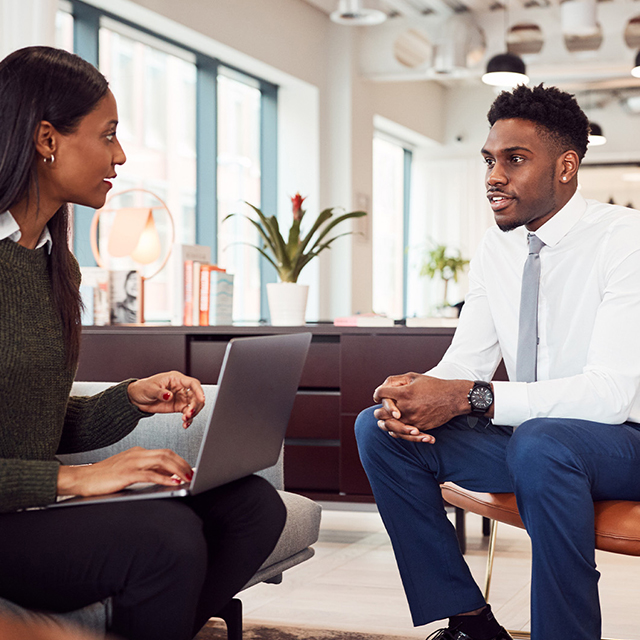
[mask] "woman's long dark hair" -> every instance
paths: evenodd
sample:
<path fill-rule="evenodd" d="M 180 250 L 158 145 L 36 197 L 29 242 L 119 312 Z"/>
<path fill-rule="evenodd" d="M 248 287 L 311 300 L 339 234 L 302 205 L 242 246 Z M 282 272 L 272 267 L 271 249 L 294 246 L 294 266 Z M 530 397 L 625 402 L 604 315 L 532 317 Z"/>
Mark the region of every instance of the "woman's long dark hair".
<path fill-rule="evenodd" d="M 25 198 L 38 193 L 36 162 L 42 161 L 35 148 L 35 135 L 42 120 L 48 121 L 63 135 L 73 134 L 83 117 L 95 108 L 108 91 L 108 82 L 98 70 L 80 57 L 65 51 L 48 47 L 36 46 L 17 50 L 0 62 L 0 213 L 6 211 Z M 70 228 L 69 207 L 65 203 L 47 223 L 53 242 L 50 260 L 50 271 L 53 300 L 59 312 L 63 327 L 68 363 L 73 365 L 78 359 L 81 325 L 81 302 L 74 259 L 69 248 Z"/>

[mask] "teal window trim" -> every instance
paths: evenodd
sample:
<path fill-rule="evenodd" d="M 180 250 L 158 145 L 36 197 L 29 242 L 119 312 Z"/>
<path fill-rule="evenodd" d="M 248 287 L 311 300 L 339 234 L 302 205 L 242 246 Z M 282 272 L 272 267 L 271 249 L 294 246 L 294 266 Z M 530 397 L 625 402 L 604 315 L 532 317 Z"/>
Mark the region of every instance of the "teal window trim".
<path fill-rule="evenodd" d="M 99 59 L 99 37 L 100 11 L 93 7 L 82 3 L 74 3 L 73 7 L 74 25 L 74 50 L 78 55 L 97 67 Z M 73 222 L 73 245 L 74 254 L 81 266 L 97 266 L 90 245 L 90 230 L 92 220 L 95 210 L 89 207 L 75 204 Z"/>
<path fill-rule="evenodd" d="M 407 318 L 408 310 L 408 284 L 409 262 L 410 223 L 411 203 L 411 180 L 412 158 L 412 151 L 404 148 L 403 185 L 403 315 Z"/>
<path fill-rule="evenodd" d="M 261 206 L 263 211 L 270 212 L 277 216 L 278 193 L 277 188 L 278 175 L 277 164 L 277 126 L 277 86 L 260 80 L 261 99 L 260 148 L 261 180 Z M 267 293 L 266 286 L 268 282 L 277 282 L 277 276 L 272 265 L 269 264 L 265 258 L 261 256 L 260 261 L 261 289 L 261 319 L 265 321 L 269 320 Z"/>
<path fill-rule="evenodd" d="M 196 97 L 196 153 L 197 157 L 196 176 L 196 243 L 209 246 L 211 250 L 211 259 L 214 264 L 217 260 L 217 231 L 218 227 L 217 200 L 217 84 L 218 62 L 206 56 L 198 55 L 196 60 L 197 70 Z"/>

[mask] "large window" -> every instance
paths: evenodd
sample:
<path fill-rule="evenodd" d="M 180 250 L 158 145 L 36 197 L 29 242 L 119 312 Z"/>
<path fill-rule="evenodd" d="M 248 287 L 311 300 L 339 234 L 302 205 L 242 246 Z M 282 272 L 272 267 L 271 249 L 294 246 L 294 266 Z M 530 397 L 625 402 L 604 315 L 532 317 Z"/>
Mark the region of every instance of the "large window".
<path fill-rule="evenodd" d="M 275 136 L 265 135 L 265 129 L 276 130 L 276 108 L 264 109 L 264 94 L 275 97 L 275 87 L 225 66 L 219 61 L 138 28 L 79 0 L 61 2 L 56 24 L 58 45 L 75 51 L 100 68 L 107 78 L 118 103 L 119 118 L 118 135 L 127 156 L 127 163 L 119 168 L 112 193 L 138 188 L 153 192 L 166 203 L 174 218 L 177 243 L 209 245 L 218 263 L 235 276 L 234 301 L 234 320 L 257 321 L 264 315 L 262 266 L 258 252 L 246 245 L 257 243 L 253 226 L 238 216 L 222 222 L 230 213 L 250 213 L 244 200 L 261 207 L 265 204 L 264 175 L 260 168 L 267 158 L 270 166 L 276 166 Z M 145 312 L 147 320 L 169 320 L 171 294 L 166 273 L 147 281 Z M 74 245 L 81 264 L 90 264 L 88 226 L 89 212 L 76 216 Z M 130 194 L 119 199 L 118 207 L 144 204 Z M 267 188 L 267 200 L 275 202 L 275 194 Z"/>
<path fill-rule="evenodd" d="M 247 214 L 252 213 L 246 202 L 261 207 L 260 136 L 261 95 L 258 84 L 243 76 L 228 69 L 220 68 L 217 80 L 218 104 L 218 151 L 217 162 L 218 196 L 218 261 L 220 265 L 236 275 L 235 290 L 243 293 L 234 297 L 234 317 L 244 320 L 259 320 L 261 315 L 260 302 L 261 281 L 258 252 L 246 243 L 260 245 L 258 233 L 254 226 L 242 216 L 235 215 L 225 220 L 229 214 Z"/>
<path fill-rule="evenodd" d="M 403 318 L 406 312 L 406 278 L 410 164 L 411 160 L 411 152 L 405 149 L 402 144 L 377 134 L 373 141 L 373 204 L 372 209 L 373 265 L 373 311 L 394 318 Z"/>

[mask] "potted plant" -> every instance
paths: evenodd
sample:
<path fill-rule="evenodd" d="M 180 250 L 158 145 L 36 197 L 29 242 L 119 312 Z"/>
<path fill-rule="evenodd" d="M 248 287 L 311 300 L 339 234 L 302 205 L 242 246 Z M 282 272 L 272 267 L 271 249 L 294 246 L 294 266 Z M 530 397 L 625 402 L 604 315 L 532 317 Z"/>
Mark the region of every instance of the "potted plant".
<path fill-rule="evenodd" d="M 432 279 L 438 276 L 444 283 L 444 288 L 442 302 L 439 308 L 443 310 L 450 306 L 447 299 L 448 291 L 448 284 L 451 279 L 458 283 L 458 276 L 469 263 L 469 260 L 462 258 L 459 250 L 451 250 L 445 245 L 436 243 L 434 248 L 427 252 L 419 273 L 420 276 L 426 276 Z"/>
<path fill-rule="evenodd" d="M 301 224 L 306 212 L 302 207 L 305 198 L 298 193 L 291 198 L 292 204 L 293 219 L 286 242 L 281 232 L 276 215 L 267 216 L 257 207 L 247 202 L 257 215 L 257 219 L 246 214 L 230 214 L 226 219 L 235 215 L 242 215 L 252 223 L 259 233 L 261 246 L 250 244 L 276 269 L 280 282 L 267 284 L 269 304 L 272 324 L 289 326 L 304 325 L 308 286 L 296 284 L 303 268 L 338 238 L 353 233 L 348 232 L 328 237 L 330 233 L 336 226 L 349 219 L 366 215 L 365 211 L 353 211 L 334 217 L 335 207 L 322 210 L 306 234 L 302 235 Z"/>

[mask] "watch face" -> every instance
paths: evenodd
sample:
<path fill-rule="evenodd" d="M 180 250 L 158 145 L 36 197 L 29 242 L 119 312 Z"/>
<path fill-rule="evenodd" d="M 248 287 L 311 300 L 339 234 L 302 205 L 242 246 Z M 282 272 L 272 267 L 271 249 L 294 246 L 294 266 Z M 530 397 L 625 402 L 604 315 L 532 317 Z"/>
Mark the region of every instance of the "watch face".
<path fill-rule="evenodd" d="M 493 404 L 493 393 L 489 387 L 481 386 L 475 386 L 470 393 L 469 398 L 470 403 L 474 410 L 481 410 L 485 411 Z"/>

